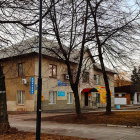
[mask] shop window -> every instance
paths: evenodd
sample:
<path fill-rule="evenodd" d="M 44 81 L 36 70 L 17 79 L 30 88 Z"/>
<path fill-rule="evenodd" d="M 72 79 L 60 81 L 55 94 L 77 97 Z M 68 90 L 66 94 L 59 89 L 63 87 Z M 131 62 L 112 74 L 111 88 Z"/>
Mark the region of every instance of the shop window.
<path fill-rule="evenodd" d="M 96 93 L 96 103 L 100 103 L 100 94 L 98 93 Z"/>
<path fill-rule="evenodd" d="M 73 101 L 72 94 L 74 93 L 70 92 L 68 93 L 67 94 L 67 104 L 72 104 L 72 99 Z"/>
<path fill-rule="evenodd" d="M 57 67 L 58 66 L 51 64 L 49 66 L 49 77 L 56 78 L 57 74 Z"/>
<path fill-rule="evenodd" d="M 83 72 L 83 77 L 82 75 L 83 81 L 83 83 L 88 82 L 89 82 L 89 72 Z"/>
<path fill-rule="evenodd" d="M 25 76 L 25 64 L 23 63 L 18 63 L 18 76 Z"/>
<path fill-rule="evenodd" d="M 24 105 L 25 97 L 25 91 L 17 91 L 17 104 L 20 105 Z"/>
<path fill-rule="evenodd" d="M 49 93 L 49 103 L 51 104 L 55 104 L 56 102 L 56 96 L 57 92 L 56 91 L 52 91 L 50 92 Z"/>

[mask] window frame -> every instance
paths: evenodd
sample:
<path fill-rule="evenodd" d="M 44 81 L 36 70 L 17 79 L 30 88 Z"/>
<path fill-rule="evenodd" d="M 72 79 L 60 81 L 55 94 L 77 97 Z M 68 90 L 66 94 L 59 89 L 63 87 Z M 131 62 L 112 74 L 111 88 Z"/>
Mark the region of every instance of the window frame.
<path fill-rule="evenodd" d="M 83 72 L 83 75 L 82 75 L 82 81 L 83 83 L 89 83 L 89 72 Z M 87 77 L 86 78 L 84 76 L 86 75 Z M 88 74 L 88 76 L 86 74 Z M 86 80 L 85 79 L 86 79 Z"/>
<path fill-rule="evenodd" d="M 17 90 L 17 105 L 19 105 L 23 106 L 25 103 L 25 91 L 23 90 Z M 19 101 L 19 93 L 20 95 L 20 104 Z"/>
<path fill-rule="evenodd" d="M 124 93 L 123 92 L 122 97 L 126 97 L 126 94 Z"/>
<path fill-rule="evenodd" d="M 49 64 L 49 77 L 52 78 L 56 78 L 57 76 L 57 65 L 53 64 Z M 56 72 L 55 76 L 53 70 L 55 66 L 56 70 L 55 68 Z M 50 66 L 52 66 L 52 68 L 50 70 Z M 51 75 L 50 76 L 50 71 L 51 71 Z"/>
<path fill-rule="evenodd" d="M 23 62 L 19 63 L 18 64 L 18 77 L 22 77 L 25 76 L 25 63 Z M 20 66 L 21 64 L 22 68 L 20 68 Z"/>
<path fill-rule="evenodd" d="M 67 104 L 73 104 L 73 92 L 67 92 Z"/>
<path fill-rule="evenodd" d="M 119 94 L 117 93 L 116 92 L 115 97 L 119 97 Z"/>
<path fill-rule="evenodd" d="M 49 92 L 49 104 L 56 104 L 56 101 L 57 101 L 57 91 L 51 91 Z M 50 94 L 53 94 L 53 102 L 51 101 Z M 55 98 L 54 98 L 54 95 L 55 95 Z M 54 100 L 55 99 L 55 100 Z"/>
<path fill-rule="evenodd" d="M 99 85 L 100 83 L 100 75 L 98 73 L 96 76 L 96 85 Z M 97 77 L 98 77 L 98 78 L 97 79 Z"/>
<path fill-rule="evenodd" d="M 100 93 L 96 93 L 96 103 L 100 103 Z"/>

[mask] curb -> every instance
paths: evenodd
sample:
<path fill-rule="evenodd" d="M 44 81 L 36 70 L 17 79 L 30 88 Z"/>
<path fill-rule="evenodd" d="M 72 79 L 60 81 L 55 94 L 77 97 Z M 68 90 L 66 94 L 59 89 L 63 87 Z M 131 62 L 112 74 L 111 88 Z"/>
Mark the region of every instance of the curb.
<path fill-rule="evenodd" d="M 106 124 L 91 124 L 91 126 L 102 126 L 106 127 L 104 126 L 109 127 L 113 127 L 126 128 L 133 128 L 140 129 L 140 126 L 136 126 L 124 125 L 120 125 Z"/>
<path fill-rule="evenodd" d="M 114 127 L 127 128 L 135 128 L 140 129 L 140 126 L 136 126 L 124 125 L 118 125 L 106 124 L 107 127 Z"/>

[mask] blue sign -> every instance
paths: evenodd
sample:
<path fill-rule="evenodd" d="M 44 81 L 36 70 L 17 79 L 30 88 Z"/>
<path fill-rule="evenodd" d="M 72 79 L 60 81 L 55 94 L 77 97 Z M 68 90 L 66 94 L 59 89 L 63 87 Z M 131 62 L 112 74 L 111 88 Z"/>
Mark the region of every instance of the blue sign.
<path fill-rule="evenodd" d="M 34 85 L 35 81 L 34 77 L 31 77 L 31 79 L 30 90 L 30 94 L 34 94 Z"/>
<path fill-rule="evenodd" d="M 58 86 L 67 86 L 67 83 L 63 82 L 58 80 Z"/>
<path fill-rule="evenodd" d="M 62 97 L 66 96 L 65 95 L 65 91 L 57 91 L 57 96 Z"/>

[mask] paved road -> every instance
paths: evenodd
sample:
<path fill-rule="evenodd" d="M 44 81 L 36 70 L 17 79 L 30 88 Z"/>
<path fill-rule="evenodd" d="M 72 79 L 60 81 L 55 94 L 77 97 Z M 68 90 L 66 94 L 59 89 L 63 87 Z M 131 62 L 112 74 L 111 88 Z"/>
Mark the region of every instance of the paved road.
<path fill-rule="evenodd" d="M 110 127 L 94 125 L 88 125 L 70 124 L 60 124 L 52 122 L 43 121 L 42 124 L 42 133 L 58 134 L 60 135 L 75 136 L 85 138 L 93 138 L 97 140 L 140 140 L 140 129 L 138 128 L 132 128 L 114 127 Z M 35 121 L 31 121 L 27 120 L 30 118 L 34 118 L 36 117 L 35 114 L 21 114 L 17 115 L 9 115 L 9 117 L 10 125 L 19 129 L 20 130 L 35 132 L 35 128 L 36 124 Z M 51 113 L 43 113 L 42 115 L 43 117 L 47 116 L 60 115 L 58 112 L 57 114 Z"/>

